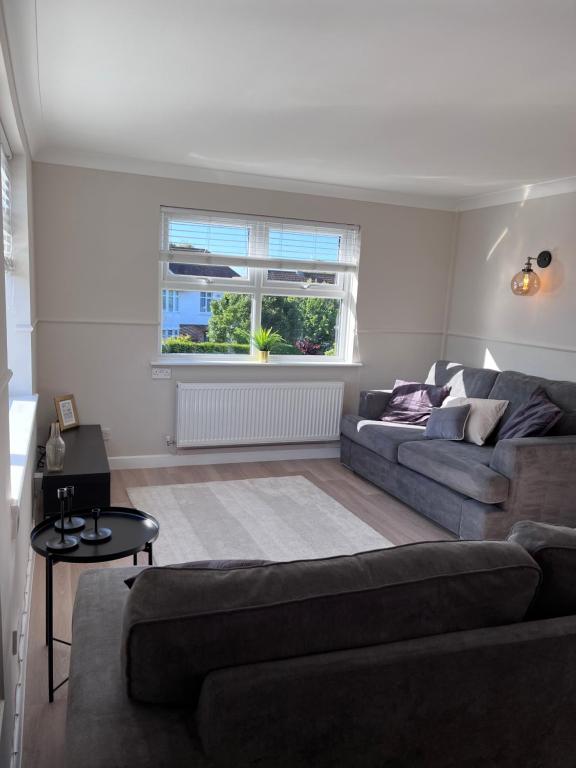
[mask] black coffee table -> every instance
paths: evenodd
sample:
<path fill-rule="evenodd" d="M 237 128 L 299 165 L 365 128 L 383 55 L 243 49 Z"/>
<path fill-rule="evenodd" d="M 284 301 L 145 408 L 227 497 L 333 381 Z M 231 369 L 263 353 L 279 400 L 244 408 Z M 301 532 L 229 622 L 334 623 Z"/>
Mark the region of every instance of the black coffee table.
<path fill-rule="evenodd" d="M 152 546 L 159 534 L 159 523 L 151 515 L 135 509 L 122 507 L 108 507 L 102 509 L 98 523 L 101 528 L 107 527 L 113 532 L 110 540 L 98 544 L 88 543 L 81 540 L 77 548 L 64 552 L 51 551 L 47 547 L 47 542 L 58 535 L 54 528 L 54 518 L 45 520 L 37 525 L 31 533 L 31 545 L 34 551 L 46 559 L 46 643 L 48 647 L 48 678 L 49 702 L 53 701 L 55 691 L 67 682 L 67 678 L 54 687 L 53 672 L 53 645 L 55 641 L 70 646 L 69 642 L 55 638 L 53 634 L 53 567 L 57 562 L 76 563 L 89 563 L 104 562 L 123 558 L 132 555 L 134 565 L 137 565 L 137 554 L 141 551 L 148 553 L 148 564 L 152 566 L 153 558 Z M 91 509 L 74 510 L 74 516 L 84 517 L 86 521 L 86 530 L 91 530 L 94 525 Z"/>

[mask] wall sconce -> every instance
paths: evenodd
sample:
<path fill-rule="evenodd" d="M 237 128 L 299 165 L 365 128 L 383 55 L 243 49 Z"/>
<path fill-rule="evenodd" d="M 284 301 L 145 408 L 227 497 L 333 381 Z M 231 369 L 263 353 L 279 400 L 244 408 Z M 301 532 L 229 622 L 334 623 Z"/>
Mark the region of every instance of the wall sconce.
<path fill-rule="evenodd" d="M 538 267 L 543 269 L 549 266 L 552 259 L 552 255 L 550 251 L 543 251 L 536 257 L 528 257 L 525 265 L 522 270 L 515 275 L 511 281 L 511 290 L 515 295 L 524 296 L 530 296 L 534 295 L 539 291 L 541 284 L 540 280 L 536 272 L 532 268 L 531 261 L 536 260 Z"/>

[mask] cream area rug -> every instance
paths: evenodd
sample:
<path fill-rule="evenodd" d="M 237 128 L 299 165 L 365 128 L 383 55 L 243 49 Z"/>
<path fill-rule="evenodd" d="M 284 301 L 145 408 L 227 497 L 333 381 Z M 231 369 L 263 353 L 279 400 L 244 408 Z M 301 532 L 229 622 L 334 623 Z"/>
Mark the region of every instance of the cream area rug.
<path fill-rule="evenodd" d="M 202 483 L 140 487 L 128 489 L 129 498 L 135 507 L 153 515 L 160 522 L 160 534 L 153 546 L 155 563 L 161 565 L 210 559 L 263 559 L 277 561 L 320 558 L 394 546 L 390 542 L 301 475 Z"/>

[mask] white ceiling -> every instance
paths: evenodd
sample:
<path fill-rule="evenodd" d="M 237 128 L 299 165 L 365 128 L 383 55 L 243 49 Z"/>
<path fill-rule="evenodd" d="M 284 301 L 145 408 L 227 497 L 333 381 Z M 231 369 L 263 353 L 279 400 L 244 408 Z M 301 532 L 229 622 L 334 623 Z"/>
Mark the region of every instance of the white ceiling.
<path fill-rule="evenodd" d="M 22 111 L 34 157 L 58 162 L 90 156 L 151 161 L 213 171 L 222 171 L 425 196 L 445 200 L 495 192 L 544 181 L 576 176 L 576 0 L 35 0 L 4 0 L 6 20 Z"/>

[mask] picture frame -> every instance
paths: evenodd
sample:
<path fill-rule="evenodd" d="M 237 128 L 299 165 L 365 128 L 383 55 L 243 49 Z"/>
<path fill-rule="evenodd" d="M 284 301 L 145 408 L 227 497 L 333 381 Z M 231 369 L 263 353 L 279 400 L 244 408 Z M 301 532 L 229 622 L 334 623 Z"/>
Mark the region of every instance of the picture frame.
<path fill-rule="evenodd" d="M 74 395 L 69 394 L 55 397 L 54 400 L 55 407 L 61 431 L 78 427 L 80 423 L 79 421 L 78 412 Z"/>

